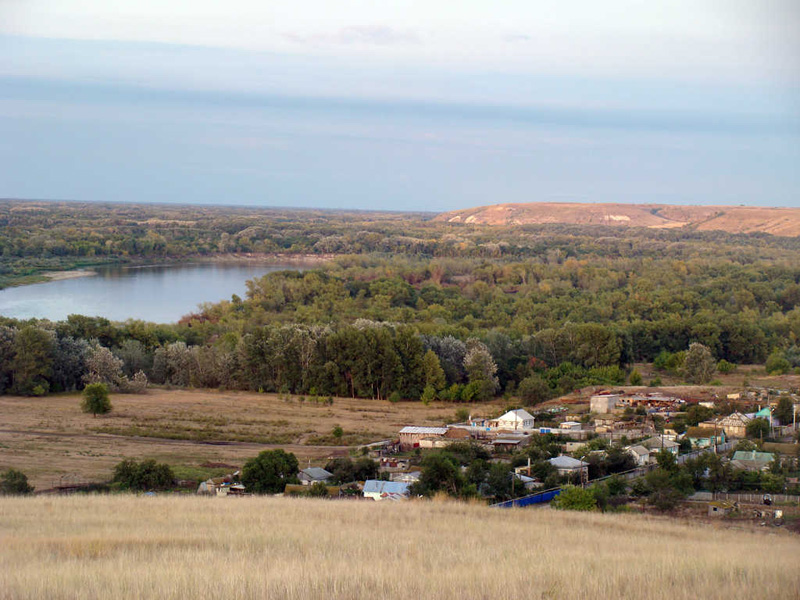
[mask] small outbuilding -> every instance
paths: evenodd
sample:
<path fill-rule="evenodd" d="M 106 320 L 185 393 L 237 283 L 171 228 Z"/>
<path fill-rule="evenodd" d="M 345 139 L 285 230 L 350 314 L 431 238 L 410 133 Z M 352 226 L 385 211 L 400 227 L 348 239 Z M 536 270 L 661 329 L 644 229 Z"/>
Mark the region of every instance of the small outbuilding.
<path fill-rule="evenodd" d="M 301 484 L 307 486 L 316 483 L 327 483 L 333 476 L 333 474 L 322 468 L 318 467 L 310 467 L 300 471 L 297 478 L 300 480 Z"/>

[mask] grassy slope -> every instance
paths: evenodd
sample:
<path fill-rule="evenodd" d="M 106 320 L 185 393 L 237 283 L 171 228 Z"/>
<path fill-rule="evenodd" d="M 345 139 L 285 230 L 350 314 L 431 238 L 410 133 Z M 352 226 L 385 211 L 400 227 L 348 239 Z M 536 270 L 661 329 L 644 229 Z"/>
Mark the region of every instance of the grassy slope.
<path fill-rule="evenodd" d="M 305 465 L 308 459 L 322 461 L 331 454 L 346 454 L 349 446 L 392 437 L 404 425 L 438 425 L 453 419 L 457 405 L 437 403 L 427 407 L 418 402 L 392 403 L 385 401 L 337 398 L 331 406 L 295 399 L 288 403 L 272 394 L 202 390 L 152 390 L 144 395 L 112 394 L 113 412 L 96 418 L 80 412 L 80 396 L 76 394 L 33 398 L 0 396 L 0 469 L 14 467 L 26 473 L 38 490 L 54 487 L 64 475 L 70 481 L 103 481 L 109 478 L 114 465 L 124 458 L 154 458 L 172 465 L 196 468 L 203 464 L 219 462 L 241 466 L 244 460 L 267 448 L 280 447 L 297 454 Z M 498 400 L 477 409 L 482 415 L 501 410 L 502 401 Z M 346 432 L 341 441 L 336 441 L 330 433 L 336 424 Z M 232 442 L 220 445 L 210 442 Z"/>
<path fill-rule="evenodd" d="M 783 532 L 730 530 L 712 526 L 699 526 L 633 515 L 568 514 L 546 509 L 499 510 L 473 505 L 431 502 L 385 503 L 306 500 L 260 497 L 225 499 L 189 497 L 76 496 L 66 497 L 0 500 L 0 597 L 25 599 L 176 598 L 236 599 L 251 598 L 399 598 L 552 598 L 679 599 L 796 598 L 800 580 L 796 567 L 800 538 Z"/>

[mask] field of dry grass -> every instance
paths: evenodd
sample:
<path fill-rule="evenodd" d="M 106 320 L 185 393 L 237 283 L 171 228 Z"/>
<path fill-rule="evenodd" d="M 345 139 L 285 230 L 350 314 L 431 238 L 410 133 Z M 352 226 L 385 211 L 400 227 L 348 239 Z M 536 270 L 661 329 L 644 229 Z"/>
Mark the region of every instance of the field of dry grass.
<path fill-rule="evenodd" d="M 113 412 L 96 418 L 80 412 L 80 396 L 64 395 L 35 398 L 0 396 L 0 469 L 13 467 L 24 471 L 38 489 L 50 488 L 63 481 L 102 481 L 108 479 L 114 465 L 124 458 L 154 458 L 172 465 L 194 468 L 210 463 L 240 464 L 262 450 L 280 447 L 293 452 L 302 460 L 323 461 L 327 456 L 346 454 L 351 446 L 395 436 L 403 425 L 439 424 L 453 419 L 457 407 L 451 404 L 391 403 L 387 401 L 359 400 L 338 397 L 331 406 L 295 399 L 289 402 L 270 394 L 200 390 L 152 390 L 144 395 L 112 395 Z M 330 433 L 336 424 L 346 432 L 341 441 L 335 440 Z M 482 405 L 480 410 L 488 412 L 500 410 L 501 404 Z"/>
<path fill-rule="evenodd" d="M 703 599 L 797 598 L 800 581 L 796 563 L 800 550 L 800 537 L 774 530 L 738 531 L 640 516 L 564 513 L 545 508 L 505 510 L 447 502 L 384 503 L 257 497 L 226 499 L 173 496 L 65 496 L 0 499 L 0 599 L 206 598 L 231 600 L 256 598 L 285 599 L 435 598 L 662 599 Z"/>

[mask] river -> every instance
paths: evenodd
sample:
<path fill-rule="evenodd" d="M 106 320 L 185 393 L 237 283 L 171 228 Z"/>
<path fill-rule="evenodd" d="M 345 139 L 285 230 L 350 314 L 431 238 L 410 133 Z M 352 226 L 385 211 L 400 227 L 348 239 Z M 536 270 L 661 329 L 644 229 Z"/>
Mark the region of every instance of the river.
<path fill-rule="evenodd" d="M 310 266 L 296 263 L 286 264 L 265 264 L 216 262 L 173 265 L 95 267 L 96 275 L 54 281 L 0 290 L 0 315 L 15 318 L 44 318 L 52 320 L 63 320 L 70 314 L 105 317 L 117 321 L 136 319 L 162 323 L 177 322 L 182 316 L 197 310 L 199 304 L 229 299 L 234 294 L 245 297 L 246 281 L 277 270 L 302 270 Z"/>

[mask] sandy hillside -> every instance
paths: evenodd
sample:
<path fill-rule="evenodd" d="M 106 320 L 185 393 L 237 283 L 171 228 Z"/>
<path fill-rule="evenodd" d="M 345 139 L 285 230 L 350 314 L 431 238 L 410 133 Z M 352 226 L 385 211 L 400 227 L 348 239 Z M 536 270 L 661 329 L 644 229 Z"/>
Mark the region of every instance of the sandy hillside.
<path fill-rule="evenodd" d="M 544 203 L 504 204 L 471 208 L 438 215 L 435 220 L 456 223 L 470 223 L 503 226 L 553 223 L 661 228 L 690 227 L 699 230 L 721 230 L 733 233 L 747 233 L 760 232 L 783 236 L 800 236 L 800 208 L 783 208 L 724 206 L 682 206 L 664 205 Z"/>

